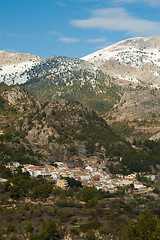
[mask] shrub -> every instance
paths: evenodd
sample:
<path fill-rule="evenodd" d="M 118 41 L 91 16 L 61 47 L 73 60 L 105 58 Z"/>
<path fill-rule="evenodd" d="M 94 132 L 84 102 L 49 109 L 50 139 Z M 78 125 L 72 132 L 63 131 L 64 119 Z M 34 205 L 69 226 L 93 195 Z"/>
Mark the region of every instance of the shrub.
<path fill-rule="evenodd" d="M 89 240 L 96 240 L 96 238 L 95 234 L 92 230 L 88 230 L 88 232 L 86 234 L 86 239 Z"/>
<path fill-rule="evenodd" d="M 33 229 L 31 222 L 28 222 L 26 226 L 25 230 L 28 234 L 29 231 L 30 233 L 34 230 Z"/>
<path fill-rule="evenodd" d="M 88 232 L 86 231 L 91 230 L 95 229 L 95 230 L 99 229 L 102 225 L 99 221 L 92 221 L 90 222 L 89 222 L 85 224 L 81 224 L 80 226 L 80 230 L 83 232 Z"/>
<path fill-rule="evenodd" d="M 14 231 L 14 225 L 13 227 L 12 223 L 8 223 L 7 228 L 7 233 L 15 232 Z"/>

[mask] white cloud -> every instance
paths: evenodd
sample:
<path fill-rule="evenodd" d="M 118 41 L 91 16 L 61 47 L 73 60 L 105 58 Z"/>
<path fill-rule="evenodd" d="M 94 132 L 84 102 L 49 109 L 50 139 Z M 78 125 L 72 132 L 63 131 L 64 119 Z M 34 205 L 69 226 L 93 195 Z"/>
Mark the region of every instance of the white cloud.
<path fill-rule="evenodd" d="M 160 35 L 160 22 L 156 22 L 144 19 L 139 18 L 131 15 L 123 8 L 102 8 L 104 9 L 99 9 L 92 11 L 92 15 L 90 18 L 82 20 L 72 20 L 70 23 L 76 27 L 83 28 L 88 28 L 95 29 L 93 28 L 102 29 L 113 31 L 123 31 L 130 35 L 135 36 L 151 36 Z"/>
<path fill-rule="evenodd" d="M 60 7 L 65 7 L 67 5 L 65 3 L 61 1 L 57 1 L 57 3 L 56 1 L 57 5 L 62 6 Z"/>
<path fill-rule="evenodd" d="M 78 42 L 81 40 L 77 38 L 63 37 L 58 39 L 61 41 L 67 43 L 73 43 Z"/>
<path fill-rule="evenodd" d="M 47 34 L 51 36 L 61 36 L 62 34 L 63 33 L 53 30 L 52 30 L 47 33 Z"/>
<path fill-rule="evenodd" d="M 47 34 L 51 36 L 57 36 L 58 37 L 58 41 L 59 41 L 67 43 L 73 43 L 78 42 L 81 40 L 77 38 L 65 37 L 63 34 L 63 33 L 53 30 L 52 30 L 47 33 Z"/>
<path fill-rule="evenodd" d="M 12 33 L 8 33 L 7 36 L 10 37 L 23 38 L 31 38 L 35 36 L 34 34 L 22 34 Z"/>
<path fill-rule="evenodd" d="M 113 0 L 117 3 L 144 3 L 142 2 L 147 3 L 150 5 L 154 7 L 159 6 L 160 6 L 160 0 Z"/>
<path fill-rule="evenodd" d="M 105 42 L 107 39 L 105 37 L 101 37 L 103 38 L 90 39 L 89 39 L 86 41 L 92 43 Z"/>

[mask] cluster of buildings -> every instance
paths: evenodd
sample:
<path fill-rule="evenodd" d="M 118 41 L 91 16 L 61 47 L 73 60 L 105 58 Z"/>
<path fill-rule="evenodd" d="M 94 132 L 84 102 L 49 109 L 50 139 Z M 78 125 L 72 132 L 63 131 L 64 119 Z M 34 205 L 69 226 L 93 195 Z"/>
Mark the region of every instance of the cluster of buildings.
<path fill-rule="evenodd" d="M 144 185 L 140 182 L 137 181 L 136 177 L 136 173 L 131 174 L 127 176 L 125 176 L 118 174 L 113 176 L 108 172 L 103 170 L 100 166 L 94 165 L 87 165 L 83 168 L 80 167 L 70 168 L 65 163 L 61 162 L 55 162 L 54 165 L 49 165 L 47 164 L 43 166 L 36 166 L 28 164 L 24 164 L 22 167 L 22 171 L 25 172 L 29 172 L 30 176 L 33 177 L 41 177 L 49 179 L 52 179 L 56 181 L 56 185 L 62 188 L 66 188 L 67 186 L 67 181 L 62 178 L 68 177 L 73 178 L 81 182 L 83 184 L 82 185 L 91 187 L 94 186 L 97 190 L 101 189 L 104 191 L 114 192 L 118 190 L 119 187 L 123 187 L 132 185 L 136 189 L 143 191 L 147 189 L 145 185 Z M 8 168 L 9 166 L 12 171 L 15 171 L 20 165 L 21 164 L 17 162 L 13 162 L 13 163 L 7 166 Z M 147 175 L 147 176 L 150 180 L 154 181 L 155 177 L 154 175 Z"/>

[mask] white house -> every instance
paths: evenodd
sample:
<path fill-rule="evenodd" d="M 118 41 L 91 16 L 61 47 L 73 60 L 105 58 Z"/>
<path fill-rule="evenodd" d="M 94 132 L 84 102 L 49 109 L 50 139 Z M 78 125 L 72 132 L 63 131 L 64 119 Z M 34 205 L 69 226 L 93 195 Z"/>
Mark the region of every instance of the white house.
<path fill-rule="evenodd" d="M 81 181 L 85 181 L 86 179 L 86 181 L 91 179 L 90 175 L 88 174 L 82 174 L 84 175 L 79 175 L 79 177 Z"/>
<path fill-rule="evenodd" d="M 18 162 L 13 162 L 12 161 L 13 167 L 18 168 L 20 165 L 20 163 Z"/>
<path fill-rule="evenodd" d="M 149 174 L 150 175 L 145 175 L 145 177 L 151 181 L 154 181 L 155 179 L 155 175 Z"/>
<path fill-rule="evenodd" d="M 56 172 L 51 172 L 51 174 L 50 172 L 51 176 L 54 180 L 58 180 L 60 177 L 60 175 Z"/>
<path fill-rule="evenodd" d="M 85 169 L 91 172 L 95 172 L 99 170 L 98 166 L 93 165 L 91 166 L 87 166 Z"/>
<path fill-rule="evenodd" d="M 134 184 L 134 188 L 139 190 L 144 189 L 146 189 L 146 186 L 139 182 L 135 182 Z"/>

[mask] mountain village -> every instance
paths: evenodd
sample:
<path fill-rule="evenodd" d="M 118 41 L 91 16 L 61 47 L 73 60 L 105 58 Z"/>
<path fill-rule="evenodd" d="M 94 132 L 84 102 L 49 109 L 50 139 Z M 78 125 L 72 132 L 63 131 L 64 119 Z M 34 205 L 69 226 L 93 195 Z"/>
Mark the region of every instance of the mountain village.
<path fill-rule="evenodd" d="M 83 168 L 81 167 L 69 168 L 66 163 L 60 162 L 55 162 L 54 165 L 55 166 L 47 164 L 43 166 L 38 166 L 27 164 L 22 165 L 18 162 L 13 162 L 6 165 L 6 168 L 9 168 L 13 173 L 16 172 L 18 167 L 21 167 L 23 172 L 28 172 L 32 178 L 36 178 L 40 178 L 38 177 L 44 178 L 47 180 L 52 181 L 52 180 L 56 182 L 56 186 L 65 189 L 69 186 L 66 179 L 67 177 L 72 178 L 81 182 L 83 186 L 94 187 L 98 190 L 100 190 L 112 193 L 116 192 L 119 188 L 123 188 L 127 186 L 131 186 L 135 188 L 133 189 L 139 193 L 150 192 L 153 190 L 151 187 L 148 188 L 143 184 L 137 180 L 137 174 L 135 173 L 125 176 L 121 174 L 111 174 L 103 169 L 101 165 L 92 163 L 94 164 L 87 165 Z M 144 175 L 147 179 L 153 182 L 155 179 L 155 175 L 151 174 L 147 174 L 149 175 Z M 5 179 L 0 179 L 1 182 L 5 181 Z"/>

